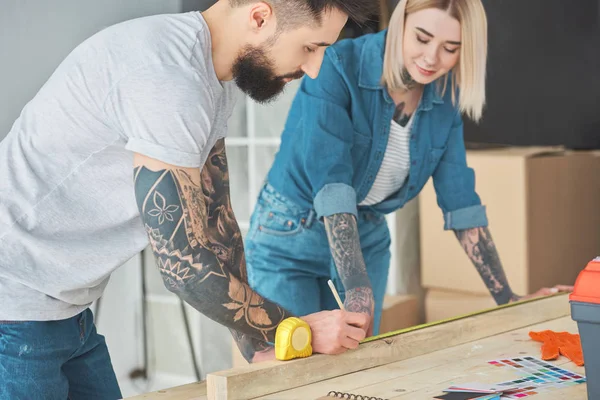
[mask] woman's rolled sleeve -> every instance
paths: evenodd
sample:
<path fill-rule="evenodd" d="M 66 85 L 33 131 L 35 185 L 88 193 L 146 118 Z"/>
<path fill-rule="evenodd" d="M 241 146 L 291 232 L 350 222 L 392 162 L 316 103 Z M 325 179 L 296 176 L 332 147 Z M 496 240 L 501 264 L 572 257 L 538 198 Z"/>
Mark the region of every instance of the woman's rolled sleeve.
<path fill-rule="evenodd" d="M 488 222 L 485 208 L 475 190 L 475 172 L 467 166 L 463 134 L 463 124 L 461 115 L 458 111 L 448 140 L 447 147 L 433 175 L 433 182 L 437 197 L 437 202 L 443 213 L 445 230 L 459 230 L 487 226 Z"/>
<path fill-rule="evenodd" d="M 350 96 L 347 86 L 335 67 L 336 54 L 332 49 L 328 49 L 325 56 L 318 78 L 314 79 L 305 78 L 300 89 L 302 105 L 301 129 L 306 151 L 304 165 L 311 187 L 315 210 L 319 218 L 341 213 L 357 214 L 357 196 L 352 184 L 354 172 L 352 163 L 353 129 L 349 111 Z"/>

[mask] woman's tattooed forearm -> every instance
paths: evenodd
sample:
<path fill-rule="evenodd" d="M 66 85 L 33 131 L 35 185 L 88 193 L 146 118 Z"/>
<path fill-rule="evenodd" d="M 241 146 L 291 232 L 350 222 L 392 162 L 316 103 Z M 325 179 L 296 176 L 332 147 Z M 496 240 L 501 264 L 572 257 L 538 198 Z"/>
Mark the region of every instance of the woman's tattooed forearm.
<path fill-rule="evenodd" d="M 241 234 L 234 217 L 229 197 L 229 187 L 224 145 L 221 141 L 211 153 L 201 173 L 195 175 L 188 170 L 172 169 L 152 171 L 144 167 L 137 167 L 135 173 L 135 187 L 139 210 L 161 273 L 166 286 L 208 317 L 236 331 L 234 337 L 254 349 L 243 349 L 244 355 L 249 356 L 254 351 L 266 347 L 265 341 L 273 342 L 277 325 L 288 316 L 287 312 L 277 305 L 261 297 L 247 285 L 244 252 Z"/>
<path fill-rule="evenodd" d="M 346 299 L 345 304 L 345 310 L 348 311 L 360 313 L 365 313 L 371 315 L 374 310 L 373 293 L 371 287 L 357 287 L 346 291 L 345 296 Z"/>
<path fill-rule="evenodd" d="M 508 282 L 489 229 L 485 227 L 478 227 L 464 230 L 456 230 L 455 233 L 461 245 L 476 268 L 490 292 L 498 304 L 504 304 L 510 301 L 518 300 L 518 296 L 513 293 Z"/>
<path fill-rule="evenodd" d="M 349 311 L 371 313 L 373 303 L 373 299 L 370 281 L 368 277 L 360 243 L 357 222 L 354 215 L 345 213 L 346 214 L 335 214 L 325 218 L 325 225 L 329 241 L 331 253 L 339 275 L 346 292 L 345 308 Z"/>

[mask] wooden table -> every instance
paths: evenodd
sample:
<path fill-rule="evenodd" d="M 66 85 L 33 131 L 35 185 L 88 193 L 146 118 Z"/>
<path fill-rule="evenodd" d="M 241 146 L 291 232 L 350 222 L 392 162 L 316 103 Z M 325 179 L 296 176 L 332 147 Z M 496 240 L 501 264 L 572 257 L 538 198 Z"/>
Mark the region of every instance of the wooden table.
<path fill-rule="evenodd" d="M 171 400 L 240 399 L 298 400 L 319 399 L 332 391 L 343 392 L 392 400 L 408 400 L 429 399 L 440 394 L 450 385 L 470 382 L 493 383 L 512 380 L 519 376 L 514 369 L 491 366 L 487 361 L 495 359 L 519 357 L 525 354 L 540 358 L 540 344 L 529 339 L 528 332 L 548 329 L 577 333 L 577 324 L 571 320 L 567 295 L 558 295 L 453 320 L 362 344 L 358 349 L 336 356 L 315 355 L 305 359 L 282 362 L 277 361 L 261 363 L 208 375 L 206 381 L 138 396 L 133 399 Z M 586 383 L 525 398 L 545 400 L 564 399 L 586 399 Z M 584 369 L 563 357 L 550 363 L 580 374 L 585 374 Z"/>

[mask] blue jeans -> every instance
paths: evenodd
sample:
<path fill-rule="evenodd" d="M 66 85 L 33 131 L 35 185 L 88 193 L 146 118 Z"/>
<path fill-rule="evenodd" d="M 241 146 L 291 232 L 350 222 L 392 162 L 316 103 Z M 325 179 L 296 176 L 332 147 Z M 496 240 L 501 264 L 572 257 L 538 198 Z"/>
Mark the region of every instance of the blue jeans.
<path fill-rule="evenodd" d="M 104 338 L 96 332 L 92 312 L 88 309 L 78 315 L 69 319 L 56 321 L 0 321 L 0 400 L 34 400 L 41 399 L 74 400 L 85 399 L 112 400 L 122 398 Z"/>
<path fill-rule="evenodd" d="M 328 279 L 332 280 L 343 302 L 345 291 L 331 256 L 327 237 L 323 222 L 316 220 L 314 210 L 303 210 L 267 184 L 260 193 L 256 207 L 251 218 L 250 227 L 245 244 L 249 285 L 264 297 L 277 303 L 296 315 L 301 316 L 324 310 L 331 310 L 339 308 L 327 284 Z M 390 262 L 390 236 L 385 215 L 368 211 L 359 211 L 358 224 L 361 247 L 374 294 L 375 305 L 374 322 L 374 334 L 378 333 Z"/>

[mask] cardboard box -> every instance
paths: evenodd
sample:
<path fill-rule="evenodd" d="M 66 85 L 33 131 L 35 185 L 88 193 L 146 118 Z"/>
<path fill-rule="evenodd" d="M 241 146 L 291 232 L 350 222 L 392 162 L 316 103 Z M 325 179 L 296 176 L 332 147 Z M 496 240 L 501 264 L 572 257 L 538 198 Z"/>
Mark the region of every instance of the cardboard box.
<path fill-rule="evenodd" d="M 573 284 L 580 270 L 600 252 L 600 153 L 564 151 L 556 148 L 509 148 L 492 150 L 471 150 L 467 152 L 467 162 L 476 172 L 476 189 L 487 209 L 489 228 L 511 287 L 519 295 L 531 293 L 542 287 L 549 287 L 559 284 Z M 443 231 L 442 215 L 430 180 L 419 196 L 422 274 L 423 287 L 466 291 L 486 295 L 489 291 L 452 232 Z"/>
<path fill-rule="evenodd" d="M 457 292 L 429 289 L 425 298 L 425 306 L 426 322 L 432 322 L 467 314 L 491 308 L 496 307 L 496 303 L 491 295 L 477 295 L 461 292 Z"/>
<path fill-rule="evenodd" d="M 419 316 L 419 304 L 417 296 L 411 295 L 385 295 L 381 320 L 379 334 L 398 330 L 417 325 L 421 323 Z"/>

